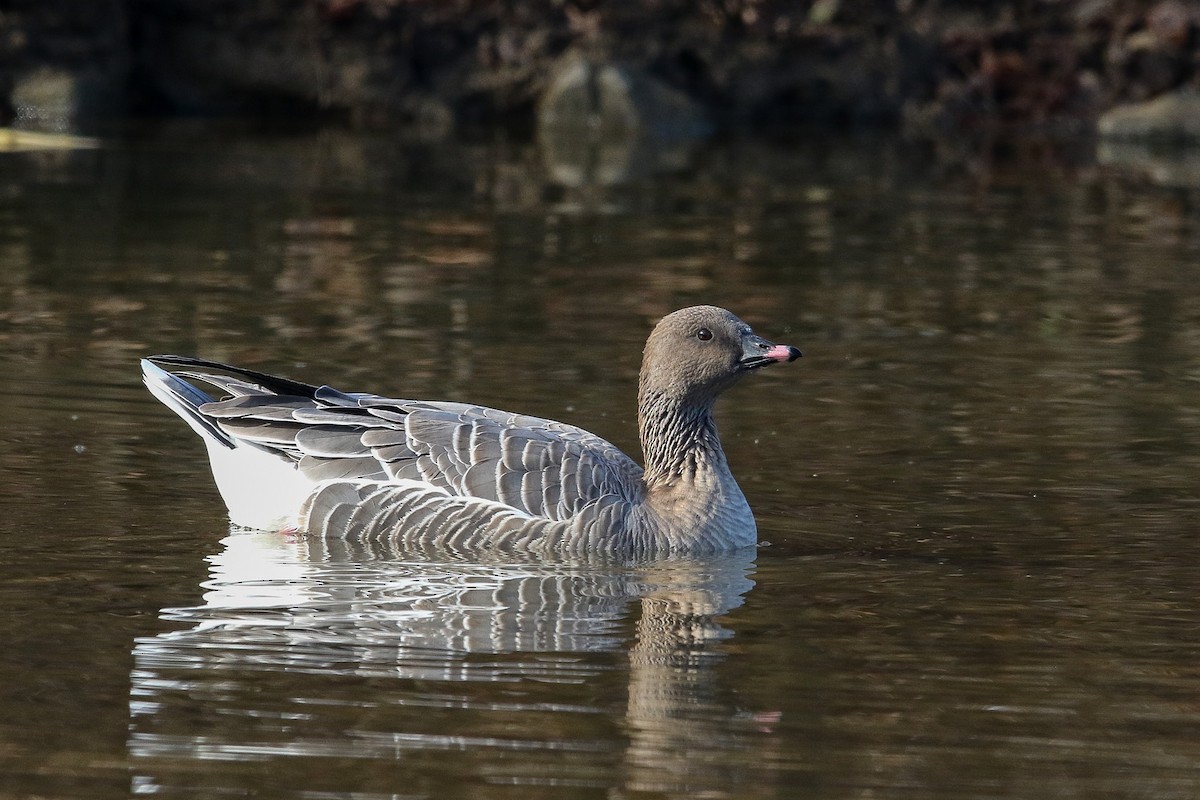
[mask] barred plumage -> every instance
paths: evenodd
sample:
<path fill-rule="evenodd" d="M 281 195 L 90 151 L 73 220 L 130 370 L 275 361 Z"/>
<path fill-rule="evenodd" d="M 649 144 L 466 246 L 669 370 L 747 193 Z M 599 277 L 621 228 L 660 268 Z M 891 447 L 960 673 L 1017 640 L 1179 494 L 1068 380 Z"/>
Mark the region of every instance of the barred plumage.
<path fill-rule="evenodd" d="M 711 414 L 717 395 L 755 367 L 799 358 L 799 350 L 760 339 L 736 316 L 716 307 L 698 306 L 670 314 L 656 326 L 646 345 L 639 389 L 639 423 L 647 466 L 644 470 L 612 444 L 576 426 L 457 402 L 417 401 L 338 391 L 222 364 L 180 356 L 156 356 L 142 361 L 145 385 L 205 439 L 217 482 L 235 523 L 251 527 L 295 527 L 314 537 L 387 539 L 454 549 L 501 548 L 538 551 L 635 553 L 723 550 L 754 543 L 756 524 L 727 465 Z M 187 381 L 207 383 L 230 396 L 215 400 Z"/>

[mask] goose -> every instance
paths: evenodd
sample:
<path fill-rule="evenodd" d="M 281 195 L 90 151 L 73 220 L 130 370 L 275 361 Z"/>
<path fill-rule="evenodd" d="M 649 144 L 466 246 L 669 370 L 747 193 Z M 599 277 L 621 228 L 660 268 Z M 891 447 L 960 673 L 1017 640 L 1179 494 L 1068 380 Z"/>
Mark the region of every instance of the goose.
<path fill-rule="evenodd" d="M 386 540 L 396 545 L 435 546 L 459 552 L 492 549 L 571 555 L 642 555 L 715 553 L 755 545 L 758 531 L 750 507 L 729 468 L 712 414 L 717 397 L 751 371 L 802 357 L 798 348 L 765 340 L 731 312 L 715 306 L 692 306 L 667 315 L 652 329 L 644 349 L 638 389 L 638 419 L 644 467 L 599 436 L 569 424 L 465 403 L 398 399 L 319 386 L 188 356 L 160 355 L 141 359 L 143 381 L 151 393 L 186 422 L 205 442 L 215 480 L 234 525 L 317 537 Z M 211 397 L 200 385 L 216 388 L 224 398 Z"/>

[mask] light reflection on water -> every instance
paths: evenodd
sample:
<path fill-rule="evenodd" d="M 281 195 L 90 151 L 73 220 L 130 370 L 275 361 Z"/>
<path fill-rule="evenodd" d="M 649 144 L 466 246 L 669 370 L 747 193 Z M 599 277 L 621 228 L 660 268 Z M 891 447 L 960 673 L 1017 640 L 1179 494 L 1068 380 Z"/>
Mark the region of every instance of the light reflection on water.
<path fill-rule="evenodd" d="M 202 605 L 163 609 L 163 619 L 187 626 L 140 639 L 133 650 L 130 751 L 140 791 L 183 789 L 206 760 L 234 762 L 275 758 L 390 759 L 408 766 L 408 753 L 428 752 L 435 778 L 452 781 L 479 778 L 498 783 L 576 784 L 591 772 L 595 786 L 609 785 L 615 769 L 630 786 L 680 792 L 727 783 L 719 768 L 755 734 L 752 718 L 724 705 L 716 687 L 717 644 L 730 634 L 716 619 L 742 603 L 754 552 L 716 559 L 659 561 L 636 565 L 426 560 L 382 546 L 288 539 L 278 534 L 235 533 L 222 541 L 223 550 L 211 557 Z M 623 746 L 609 732 L 614 713 L 625 731 Z M 223 790 L 216 775 L 202 783 L 206 791 Z M 473 754 L 469 765 L 452 756 L 466 749 Z M 603 697 L 595 695 L 596 682 L 611 684 Z M 530 753 L 518 763 L 506 754 Z M 362 696 L 363 680 L 373 688 L 368 697 Z"/>
<path fill-rule="evenodd" d="M 283 138 L 215 130 L 153 134 L 74 155 L 7 154 L 0 170 L 0 455 L 5 487 L 0 536 L 0 788 L 15 796 L 125 796 L 133 790 L 182 797 L 230 792 L 288 796 L 598 796 L 620 792 L 792 797 L 1196 797 L 1200 783 L 1197 492 L 1200 463 L 1200 203 L 1195 189 L 1150 187 L 1087 162 L 1032 150 L 1011 163 L 951 159 L 895 140 L 735 142 L 702 150 L 676 174 L 633 175 L 621 186 L 561 185 L 536 147 L 500 142 L 433 145 L 333 132 Z M 354 390 L 482 403 L 577 423 L 636 453 L 633 401 L 642 338 L 657 315 L 691 302 L 720 302 L 807 355 L 788 369 L 756 375 L 722 401 L 717 414 L 733 466 L 770 545 L 728 580 L 675 567 L 448 562 L 396 553 L 317 552 L 311 543 L 228 532 L 195 437 L 139 387 L 135 359 L 152 351 L 196 353 Z"/>

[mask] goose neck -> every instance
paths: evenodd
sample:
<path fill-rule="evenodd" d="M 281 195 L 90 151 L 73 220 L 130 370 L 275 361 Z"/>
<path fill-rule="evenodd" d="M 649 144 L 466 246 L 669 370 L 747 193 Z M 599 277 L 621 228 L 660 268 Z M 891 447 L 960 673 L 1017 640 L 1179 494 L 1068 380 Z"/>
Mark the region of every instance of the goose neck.
<path fill-rule="evenodd" d="M 648 486 L 667 485 L 694 478 L 698 472 L 723 466 L 725 461 L 712 412 L 712 402 L 684 402 L 661 393 L 644 392 L 639 405 L 639 428 L 645 463 L 645 479 Z"/>

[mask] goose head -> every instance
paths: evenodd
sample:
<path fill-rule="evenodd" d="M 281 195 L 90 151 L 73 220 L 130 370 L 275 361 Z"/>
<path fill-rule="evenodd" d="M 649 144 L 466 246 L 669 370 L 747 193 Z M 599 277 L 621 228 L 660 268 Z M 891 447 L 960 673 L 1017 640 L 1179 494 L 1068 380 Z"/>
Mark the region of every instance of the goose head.
<path fill-rule="evenodd" d="M 715 306 L 704 305 L 685 308 L 665 316 L 652 331 L 645 346 L 639 384 L 639 396 L 643 402 L 653 398 L 690 406 L 709 407 L 720 393 L 731 387 L 744 375 L 768 365 L 794 361 L 803 354 L 793 346 L 774 343 L 754 333 L 750 326 L 729 311 Z"/>

